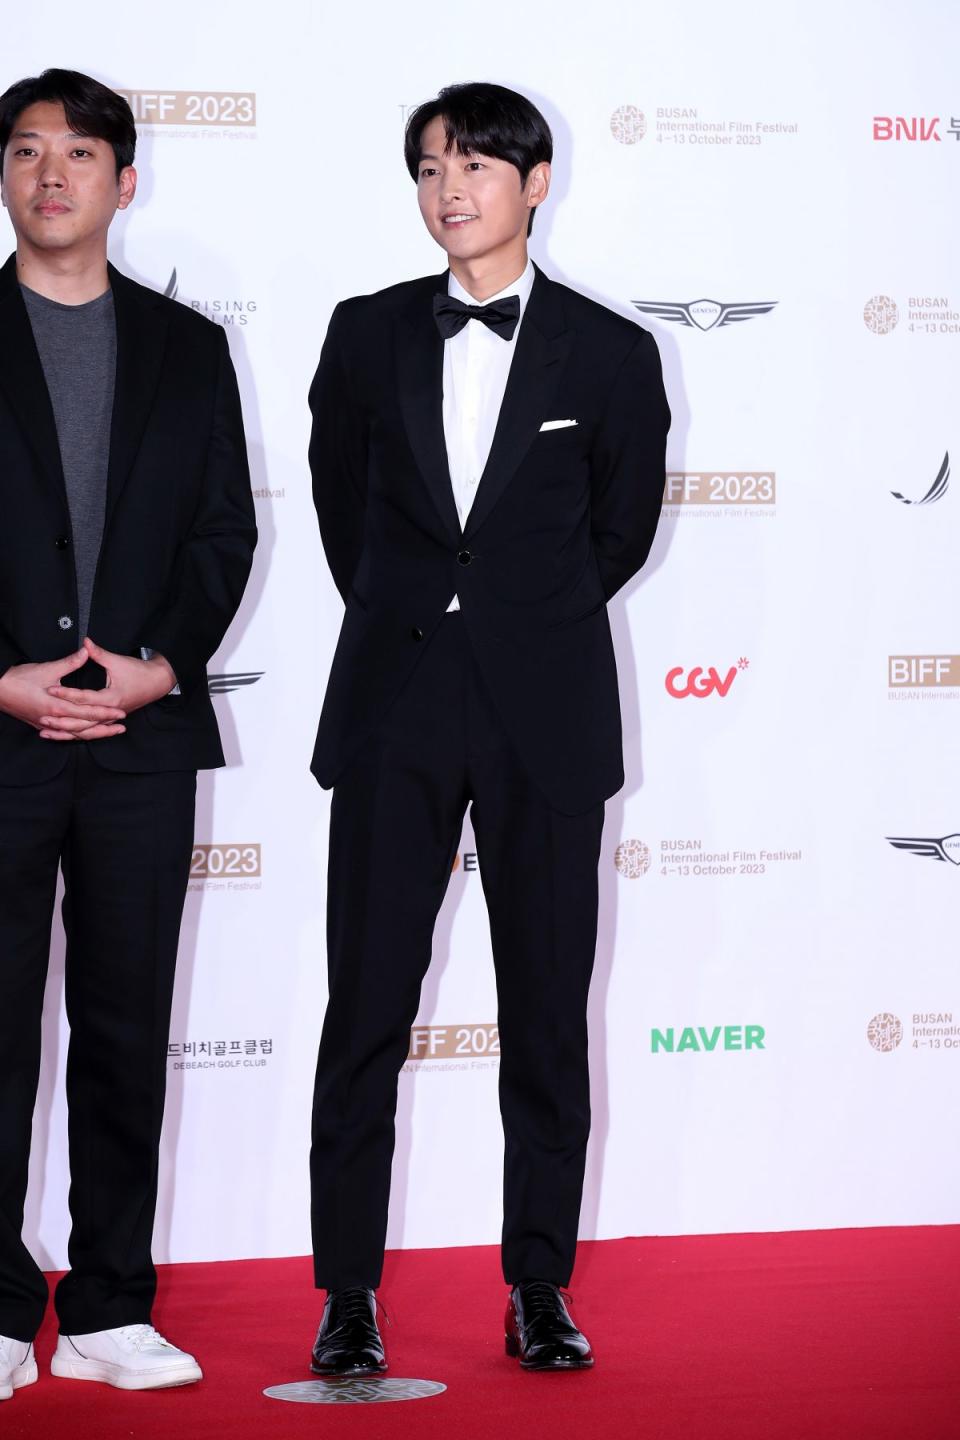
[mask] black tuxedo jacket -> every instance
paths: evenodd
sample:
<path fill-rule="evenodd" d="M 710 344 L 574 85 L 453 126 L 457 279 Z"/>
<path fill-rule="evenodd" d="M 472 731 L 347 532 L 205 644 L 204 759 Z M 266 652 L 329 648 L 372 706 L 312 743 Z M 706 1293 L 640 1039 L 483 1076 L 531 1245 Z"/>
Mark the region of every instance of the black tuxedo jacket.
<path fill-rule="evenodd" d="M 640 327 L 538 272 L 522 322 L 492 448 L 463 532 L 459 523 L 448 470 L 442 419 L 443 344 L 432 314 L 433 294 L 447 291 L 447 273 L 340 303 L 332 317 L 309 399 L 314 419 L 310 455 L 315 500 L 326 557 L 346 610 L 323 705 L 312 768 L 322 786 L 333 785 L 410 676 L 455 592 L 477 663 L 522 762 L 553 808 L 578 814 L 613 794 L 623 783 L 619 696 L 606 602 L 642 566 L 652 543 L 661 507 L 669 416 L 655 341 Z M 576 425 L 541 430 L 544 421 L 576 419 Z"/>
<path fill-rule="evenodd" d="M 126 734 L 90 744 L 92 754 L 108 769 L 139 772 L 218 767 L 223 761 L 216 719 L 207 691 L 205 668 L 237 610 L 249 572 L 256 533 L 238 391 L 224 331 L 192 311 L 126 278 L 110 266 L 117 330 L 116 388 L 112 420 L 104 533 L 93 591 L 89 629 L 93 640 L 111 651 L 138 656 L 142 646 L 160 652 L 170 661 L 182 690 L 128 716 Z M 54 416 L 12 256 L 0 271 L 0 669 L 21 663 L 63 658 L 78 648 L 76 579 L 72 556 L 70 519 Z M 0 784 L 31 784 L 55 775 L 66 762 L 69 744 L 43 741 L 31 727 L 0 712 Z M 65 682 L 90 689 L 103 686 L 104 671 L 90 662 Z"/>

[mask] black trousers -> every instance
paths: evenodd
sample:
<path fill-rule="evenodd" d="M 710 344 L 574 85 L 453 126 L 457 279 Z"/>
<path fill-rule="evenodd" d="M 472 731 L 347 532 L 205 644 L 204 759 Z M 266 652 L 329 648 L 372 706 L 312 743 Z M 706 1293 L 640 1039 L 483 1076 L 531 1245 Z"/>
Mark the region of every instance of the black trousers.
<path fill-rule="evenodd" d="M 320 1288 L 379 1284 L 385 1241 L 398 1079 L 418 1009 L 421 983 L 430 961 L 434 925 L 449 879 L 466 809 L 469 803 L 490 924 L 497 985 L 501 1049 L 500 1104 L 505 1136 L 503 1270 L 508 1283 L 533 1277 L 568 1284 L 574 1260 L 590 1116 L 586 1008 L 596 943 L 599 856 L 604 806 L 572 818 L 552 810 L 527 779 L 483 686 L 460 615 L 446 616 L 413 675 L 375 736 L 333 790 L 328 887 L 329 999 L 322 1033 L 315 1089 L 311 1167 L 315 1279 Z"/>
<path fill-rule="evenodd" d="M 64 875 L 65 987 L 70 1033 L 66 1080 L 69 1113 L 70 1213 L 69 1271 L 57 1287 L 56 1304 L 61 1332 L 71 1334 L 149 1321 L 156 1280 L 151 1254 L 170 1011 L 180 923 L 192 849 L 196 773 L 122 774 L 103 769 L 90 754 L 92 744 L 73 743 L 63 772 L 51 781 L 25 787 L 0 787 L 0 1333 L 28 1342 L 39 1328 L 48 1298 L 46 1281 L 21 1238 L 33 1113 L 39 1076 L 42 1007 L 58 868 Z"/>

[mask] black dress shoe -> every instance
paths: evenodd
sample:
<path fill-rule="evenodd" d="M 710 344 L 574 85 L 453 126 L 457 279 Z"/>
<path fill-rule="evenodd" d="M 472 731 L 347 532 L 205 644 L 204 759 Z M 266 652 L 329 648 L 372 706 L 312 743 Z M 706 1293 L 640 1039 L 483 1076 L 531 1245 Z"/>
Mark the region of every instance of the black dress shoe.
<path fill-rule="evenodd" d="M 513 1287 L 508 1304 L 505 1322 L 507 1355 L 519 1358 L 521 1367 L 532 1370 L 567 1370 L 589 1368 L 594 1362 L 589 1342 L 572 1321 L 559 1287 L 553 1283 L 534 1280 L 519 1283 Z"/>
<path fill-rule="evenodd" d="M 374 1290 L 366 1287 L 350 1287 L 328 1292 L 316 1341 L 312 1351 L 311 1370 L 317 1374 L 330 1377 L 359 1377 L 380 1374 L 388 1370 L 384 1350 L 376 1319 L 376 1298 Z"/>

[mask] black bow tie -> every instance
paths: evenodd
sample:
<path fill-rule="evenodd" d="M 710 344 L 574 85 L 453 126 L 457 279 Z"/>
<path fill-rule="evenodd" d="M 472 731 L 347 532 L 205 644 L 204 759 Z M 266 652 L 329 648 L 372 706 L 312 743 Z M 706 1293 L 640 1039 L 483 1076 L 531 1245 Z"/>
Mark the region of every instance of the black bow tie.
<path fill-rule="evenodd" d="M 509 342 L 512 338 L 520 318 L 520 299 L 515 294 L 487 305 L 467 305 L 451 295 L 438 293 L 433 296 L 433 313 L 439 331 L 444 340 L 452 338 L 473 318 L 487 325 L 489 329 Z"/>

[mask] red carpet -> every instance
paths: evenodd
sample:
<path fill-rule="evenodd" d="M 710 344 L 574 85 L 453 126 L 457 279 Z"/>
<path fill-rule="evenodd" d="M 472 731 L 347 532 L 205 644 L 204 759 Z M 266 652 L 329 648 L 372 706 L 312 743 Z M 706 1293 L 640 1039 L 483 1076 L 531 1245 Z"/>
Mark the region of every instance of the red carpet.
<path fill-rule="evenodd" d="M 52 1379 L 48 1367 L 55 1332 L 49 1324 L 38 1342 L 41 1381 L 0 1405 L 0 1432 L 6 1437 L 76 1440 L 213 1440 L 294 1440 L 301 1436 L 470 1440 L 496 1436 L 644 1440 L 956 1440 L 960 1433 L 960 1227 L 627 1240 L 583 1245 L 574 1287 L 574 1311 L 599 1356 L 592 1373 L 527 1375 L 503 1355 L 501 1320 L 505 1295 L 493 1247 L 395 1253 L 389 1257 L 382 1295 L 394 1323 L 385 1329 L 391 1376 L 441 1380 L 449 1389 L 433 1399 L 364 1406 L 294 1405 L 261 1397 L 266 1385 L 311 1378 L 305 1365 L 320 1312 L 306 1259 L 166 1267 L 161 1273 L 157 1326 L 197 1354 L 207 1375 L 202 1385 L 151 1394 L 124 1394 L 100 1385 Z"/>

